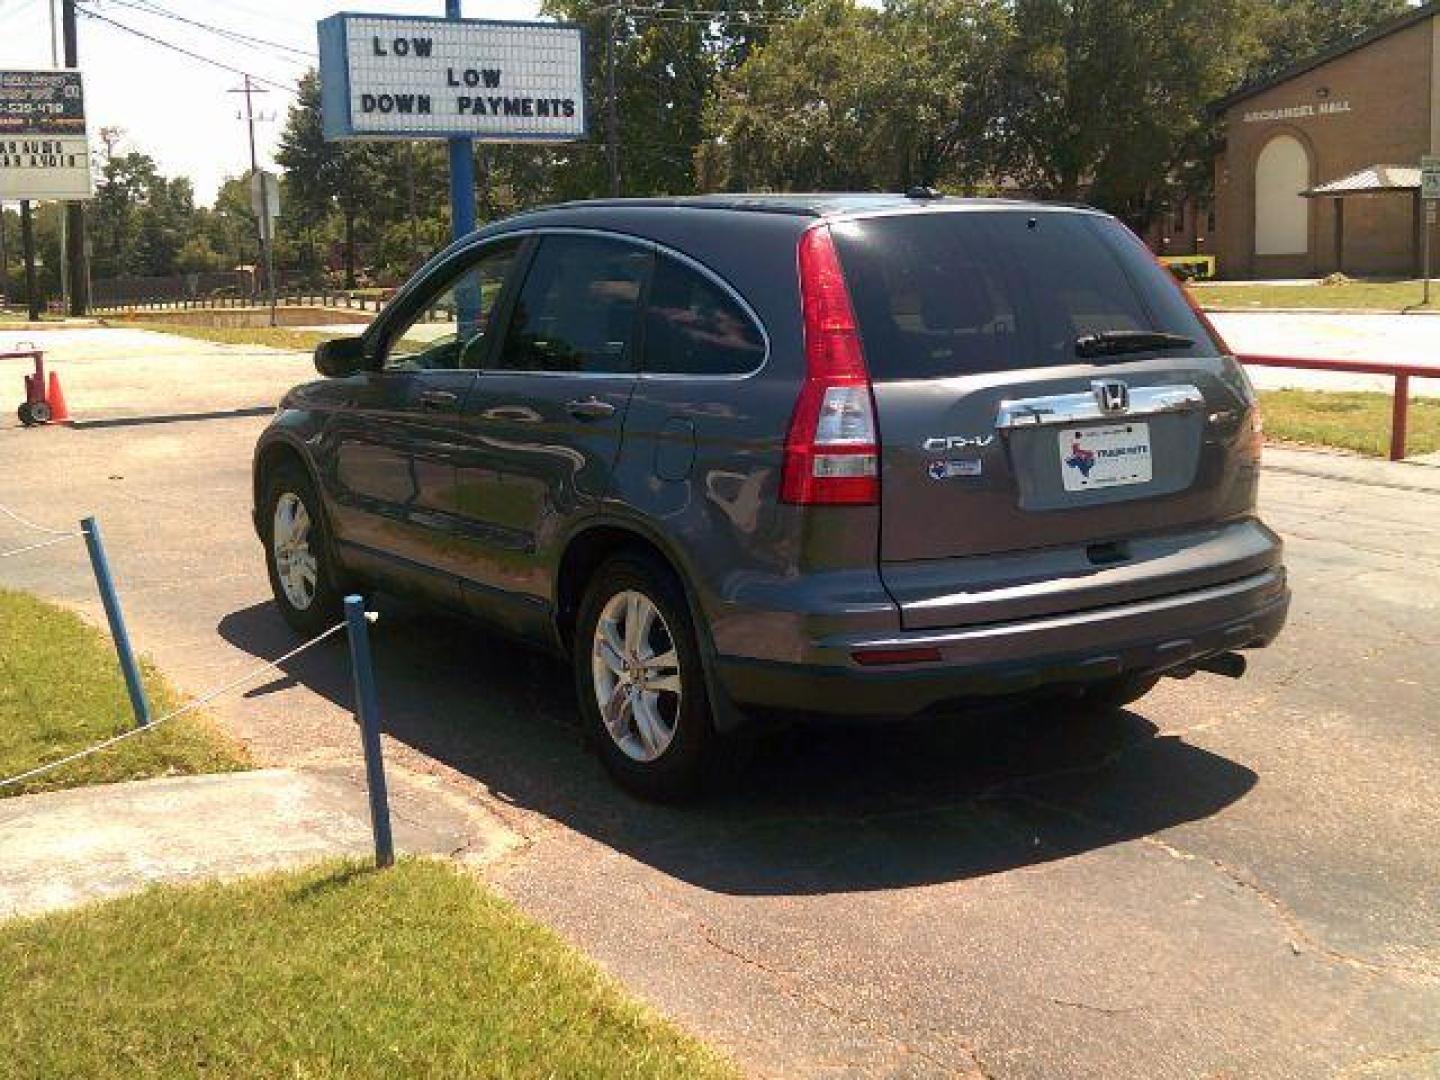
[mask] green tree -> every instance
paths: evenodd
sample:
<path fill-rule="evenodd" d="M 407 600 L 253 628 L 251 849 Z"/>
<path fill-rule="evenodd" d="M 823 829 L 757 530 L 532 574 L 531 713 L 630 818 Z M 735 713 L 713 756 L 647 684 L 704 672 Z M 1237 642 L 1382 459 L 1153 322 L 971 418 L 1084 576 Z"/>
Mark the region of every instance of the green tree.
<path fill-rule="evenodd" d="M 845 0 L 818 0 L 737 70 L 718 82 L 707 118 L 709 140 L 698 152 L 701 185 L 708 188 L 851 189 L 903 189 L 916 184 L 975 185 L 985 176 L 984 148 L 996 102 L 1000 52 L 1008 34 L 1009 12 L 998 0 L 900 0 L 879 11 Z"/>
<path fill-rule="evenodd" d="M 1411 9 L 1406 0 L 1269 0 L 1260 11 L 1257 21 L 1260 49 L 1247 74 L 1247 81 L 1266 77 L 1317 54 L 1332 46 L 1360 35 L 1380 24 Z"/>
<path fill-rule="evenodd" d="M 1086 198 L 1142 225 L 1158 210 L 1189 163 L 1205 157 L 1213 132 L 1206 106 L 1236 85 L 1257 51 L 1252 0 L 1017 0 L 1014 32 L 1004 58 L 1002 93 L 995 132 L 996 158 L 1005 175 L 1044 196 L 1065 199 Z"/>

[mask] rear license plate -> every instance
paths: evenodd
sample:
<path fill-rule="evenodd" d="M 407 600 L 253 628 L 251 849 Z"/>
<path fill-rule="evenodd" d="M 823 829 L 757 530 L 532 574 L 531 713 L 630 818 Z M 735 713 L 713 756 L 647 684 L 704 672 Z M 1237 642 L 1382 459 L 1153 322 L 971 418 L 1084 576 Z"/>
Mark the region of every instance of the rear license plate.
<path fill-rule="evenodd" d="M 1100 427 L 1066 428 L 1057 433 L 1062 481 L 1066 491 L 1081 491 L 1145 483 L 1153 479 L 1149 425 L 1145 423 L 1131 423 Z"/>

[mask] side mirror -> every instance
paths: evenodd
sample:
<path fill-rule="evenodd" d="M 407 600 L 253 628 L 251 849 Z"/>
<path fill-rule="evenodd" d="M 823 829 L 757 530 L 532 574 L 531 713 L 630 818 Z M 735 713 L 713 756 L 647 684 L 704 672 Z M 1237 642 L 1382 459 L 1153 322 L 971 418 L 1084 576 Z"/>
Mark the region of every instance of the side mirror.
<path fill-rule="evenodd" d="M 362 367 L 365 358 L 363 340 L 359 336 L 338 338 L 322 342 L 316 348 L 314 354 L 315 367 L 320 374 L 329 377 L 344 377 L 357 373 Z"/>

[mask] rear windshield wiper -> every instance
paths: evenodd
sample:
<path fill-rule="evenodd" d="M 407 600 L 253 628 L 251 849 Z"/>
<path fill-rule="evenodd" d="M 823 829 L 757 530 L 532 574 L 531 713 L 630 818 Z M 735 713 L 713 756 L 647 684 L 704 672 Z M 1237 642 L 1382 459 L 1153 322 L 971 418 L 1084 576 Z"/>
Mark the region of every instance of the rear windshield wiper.
<path fill-rule="evenodd" d="M 1192 339 L 1178 334 L 1156 331 L 1118 330 L 1109 330 L 1084 334 L 1076 338 L 1074 343 L 1077 357 L 1098 357 L 1161 349 L 1187 348 L 1196 344 Z"/>

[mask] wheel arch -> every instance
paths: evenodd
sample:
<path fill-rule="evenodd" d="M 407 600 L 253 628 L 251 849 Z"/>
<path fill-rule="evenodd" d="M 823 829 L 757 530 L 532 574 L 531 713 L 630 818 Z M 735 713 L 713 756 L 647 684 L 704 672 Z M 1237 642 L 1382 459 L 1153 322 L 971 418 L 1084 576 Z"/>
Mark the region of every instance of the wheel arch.
<path fill-rule="evenodd" d="M 674 574 L 684 595 L 701 653 L 706 687 L 716 728 L 723 733 L 737 731 L 746 720 L 729 699 L 715 674 L 714 646 L 693 574 L 683 558 L 652 530 L 633 521 L 608 516 L 589 520 L 575 530 L 566 541 L 557 568 L 554 583 L 554 614 L 555 634 L 563 653 L 571 655 L 575 622 L 587 582 L 605 560 L 621 550 L 641 550 L 656 559 Z"/>

